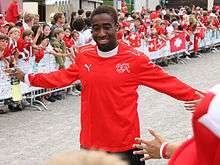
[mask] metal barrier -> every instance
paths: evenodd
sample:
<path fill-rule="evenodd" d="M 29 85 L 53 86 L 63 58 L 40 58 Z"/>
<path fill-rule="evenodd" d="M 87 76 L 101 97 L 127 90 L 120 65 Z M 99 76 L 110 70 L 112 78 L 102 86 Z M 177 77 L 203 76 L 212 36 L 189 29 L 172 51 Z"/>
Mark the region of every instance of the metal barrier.
<path fill-rule="evenodd" d="M 32 56 L 28 62 L 23 60 L 18 61 L 16 67 L 20 69 L 25 73 L 28 73 L 49 72 L 57 70 L 58 67 L 55 60 L 54 56 L 49 54 L 45 54 L 44 58 L 37 65 L 35 62 L 35 58 L 33 57 Z M 41 107 L 37 105 L 36 104 L 36 103 L 42 106 L 46 111 L 47 109 L 46 105 L 42 102 L 36 99 L 36 97 L 42 96 L 48 94 L 59 91 L 65 90 L 68 88 L 72 88 L 73 85 L 67 86 L 69 87 L 54 89 L 44 89 L 36 87 L 31 87 L 26 84 L 22 82 L 21 83 L 22 95 L 23 93 L 25 99 L 30 99 L 30 105 L 38 110 L 42 111 Z M 4 100 L 9 99 L 10 99 L 12 95 L 11 92 L 10 77 L 3 71 L 4 65 L 2 61 L 0 61 L 0 104 L 4 104 Z M 65 64 L 67 67 L 71 64 L 70 60 L 67 59 L 67 60 Z"/>

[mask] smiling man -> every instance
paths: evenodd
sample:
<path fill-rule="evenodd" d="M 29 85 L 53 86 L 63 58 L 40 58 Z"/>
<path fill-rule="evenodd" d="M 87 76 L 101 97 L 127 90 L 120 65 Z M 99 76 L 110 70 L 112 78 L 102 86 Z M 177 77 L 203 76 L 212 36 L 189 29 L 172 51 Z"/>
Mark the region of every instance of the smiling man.
<path fill-rule="evenodd" d="M 91 16 L 92 30 L 92 35 L 97 45 L 87 45 L 79 48 L 75 64 L 72 64 L 69 68 L 49 73 L 41 73 L 24 75 L 20 70 L 14 73 L 20 79 L 31 85 L 46 88 L 55 88 L 64 87 L 72 84 L 75 80 L 80 79 L 82 84 L 81 104 L 81 127 L 80 140 L 81 148 L 103 150 L 112 153 L 117 153 L 124 156 L 125 159 L 129 161 L 130 165 L 142 165 L 145 163 L 140 161 L 140 155 L 133 155 L 133 143 L 135 143 L 135 137 L 140 137 L 139 118 L 138 120 L 137 103 L 138 95 L 136 91 L 139 85 L 144 85 L 166 94 L 179 100 L 190 101 L 200 99 L 196 92 L 196 90 L 185 84 L 176 78 L 167 74 L 163 70 L 152 63 L 147 56 L 141 53 L 124 43 L 117 41 L 116 35 L 118 24 L 117 14 L 114 8 L 106 6 L 100 6 L 94 10 Z"/>

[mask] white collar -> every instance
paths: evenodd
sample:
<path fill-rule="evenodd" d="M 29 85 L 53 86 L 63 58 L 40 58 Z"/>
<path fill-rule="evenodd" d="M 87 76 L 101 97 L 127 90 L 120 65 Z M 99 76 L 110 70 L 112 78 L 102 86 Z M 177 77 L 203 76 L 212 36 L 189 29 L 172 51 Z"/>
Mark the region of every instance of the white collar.
<path fill-rule="evenodd" d="M 118 45 L 117 47 L 110 51 L 106 52 L 100 51 L 98 48 L 97 46 L 97 49 L 98 55 L 104 58 L 106 58 L 114 56 L 118 53 Z"/>

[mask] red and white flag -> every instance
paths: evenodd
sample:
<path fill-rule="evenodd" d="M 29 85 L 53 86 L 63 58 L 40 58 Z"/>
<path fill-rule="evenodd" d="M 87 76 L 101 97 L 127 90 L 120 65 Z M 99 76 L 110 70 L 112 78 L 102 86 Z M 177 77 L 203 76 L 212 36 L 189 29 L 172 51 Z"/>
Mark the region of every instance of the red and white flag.
<path fill-rule="evenodd" d="M 195 32 L 200 40 L 204 39 L 205 35 L 205 30 L 207 30 L 203 27 L 197 27 Z"/>
<path fill-rule="evenodd" d="M 163 48 L 166 44 L 166 40 L 162 39 L 161 39 L 153 38 L 155 39 L 151 39 L 149 42 L 148 48 L 149 52 L 151 52 L 159 50 Z"/>
<path fill-rule="evenodd" d="M 186 43 L 185 32 L 182 32 L 177 34 L 171 39 L 170 40 L 170 52 L 173 53 L 183 51 L 186 49 Z"/>
<path fill-rule="evenodd" d="M 135 34 L 135 32 L 131 32 L 128 37 L 129 44 L 133 47 L 136 48 L 141 46 L 141 38 L 140 34 L 136 32 Z"/>
<path fill-rule="evenodd" d="M 158 50 L 163 48 L 166 44 L 166 40 L 161 38 L 162 39 L 158 39 L 157 42 L 157 46 Z"/>
<path fill-rule="evenodd" d="M 155 38 L 150 40 L 149 39 L 149 43 L 148 48 L 149 52 L 153 52 L 158 50 L 157 45 L 157 39 Z"/>

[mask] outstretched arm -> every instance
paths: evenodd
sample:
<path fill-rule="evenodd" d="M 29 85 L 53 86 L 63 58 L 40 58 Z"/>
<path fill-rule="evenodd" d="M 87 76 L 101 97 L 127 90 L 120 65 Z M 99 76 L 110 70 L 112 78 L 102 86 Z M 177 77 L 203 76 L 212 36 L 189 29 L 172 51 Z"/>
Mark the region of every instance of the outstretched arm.
<path fill-rule="evenodd" d="M 11 75 L 15 76 L 21 81 L 23 81 L 28 84 L 32 86 L 40 87 L 45 88 L 59 88 L 67 86 L 71 84 L 76 80 L 79 79 L 79 70 L 78 65 L 74 64 L 71 64 L 69 68 L 56 71 L 48 73 L 44 73 L 30 74 L 25 75 L 21 70 L 17 69 L 14 71 L 8 71 Z"/>
<path fill-rule="evenodd" d="M 147 86 L 154 89 L 159 92 L 164 93 L 170 96 L 179 100 L 185 101 L 189 101 L 196 100 L 200 99 L 200 95 L 199 97 L 196 92 L 197 90 L 191 87 L 183 82 L 177 78 L 168 74 L 159 67 L 154 64 L 144 55 L 143 56 L 139 58 L 137 66 L 138 66 L 137 75 L 136 73 L 139 84 Z M 200 93 L 204 94 L 201 92 L 200 92 Z"/>
<path fill-rule="evenodd" d="M 133 147 L 138 149 L 140 150 L 134 151 L 133 155 L 144 155 L 144 157 L 140 160 L 143 161 L 151 159 L 159 159 L 163 158 L 167 159 L 171 158 L 172 154 L 176 151 L 175 150 L 181 145 L 177 143 L 166 143 L 164 139 L 160 134 L 153 130 L 148 130 L 149 132 L 154 138 L 153 140 L 146 140 L 139 138 L 134 139 L 141 144 L 134 144 Z"/>

